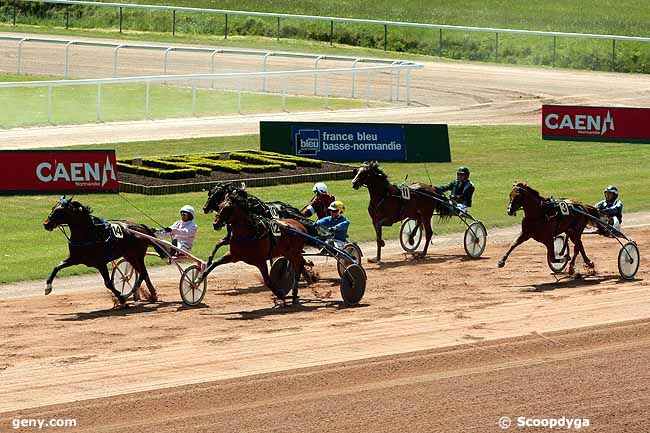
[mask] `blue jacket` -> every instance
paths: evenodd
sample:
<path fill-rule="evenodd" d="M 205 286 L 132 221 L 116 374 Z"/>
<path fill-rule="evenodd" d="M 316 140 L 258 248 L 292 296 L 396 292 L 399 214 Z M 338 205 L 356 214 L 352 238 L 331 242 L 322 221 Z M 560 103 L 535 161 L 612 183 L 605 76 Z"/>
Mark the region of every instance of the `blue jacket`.
<path fill-rule="evenodd" d="M 451 199 L 458 203 L 462 204 L 470 208 L 472 204 L 472 197 L 475 190 L 473 183 L 469 180 L 461 182 L 457 179 L 448 184 L 435 187 L 441 192 L 451 191 Z"/>
<path fill-rule="evenodd" d="M 342 241 L 346 241 L 348 236 L 347 233 L 350 222 L 345 216 L 341 215 L 335 219 L 330 216 L 325 217 L 317 220 L 315 224 L 328 228 L 333 228 L 335 233 L 334 238 Z"/>
<path fill-rule="evenodd" d="M 603 200 L 595 204 L 595 206 L 601 213 L 610 217 L 614 217 L 614 216 L 618 217 L 620 223 L 622 220 L 623 202 L 617 198 L 610 202 Z"/>

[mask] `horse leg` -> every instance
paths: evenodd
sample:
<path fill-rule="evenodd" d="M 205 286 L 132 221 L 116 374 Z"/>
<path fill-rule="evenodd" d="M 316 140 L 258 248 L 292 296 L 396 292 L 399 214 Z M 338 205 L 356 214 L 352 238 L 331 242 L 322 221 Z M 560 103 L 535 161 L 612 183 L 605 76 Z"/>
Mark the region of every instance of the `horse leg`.
<path fill-rule="evenodd" d="M 114 299 L 114 307 L 125 307 L 126 300 L 115 288 L 109 274 L 108 269 L 106 264 L 96 266 L 103 278 L 105 286 L 113 293 Z"/>
<path fill-rule="evenodd" d="M 140 296 L 139 294 L 139 290 L 143 281 L 146 283 L 149 294 L 147 297 L 150 302 L 157 302 L 158 298 L 156 290 L 154 286 L 149 277 L 144 260 L 144 256 L 133 259 L 135 260 L 131 263 L 139 274 L 138 280 L 136 282 L 134 293 L 134 300 L 139 300 Z"/>
<path fill-rule="evenodd" d="M 201 285 L 213 269 L 222 264 L 231 263 L 234 261 L 231 253 L 229 252 L 220 258 L 215 262 L 211 263 L 199 276 L 196 282 L 197 285 Z"/>
<path fill-rule="evenodd" d="M 426 255 L 428 250 L 433 233 L 433 231 L 431 225 L 431 220 L 430 218 L 428 219 L 424 219 L 423 223 L 425 231 L 425 246 L 423 252 L 422 251 L 421 256 L 423 259 Z"/>
<path fill-rule="evenodd" d="M 55 266 L 52 271 L 46 282 L 46 287 L 44 293 L 45 295 L 49 295 L 52 290 L 52 282 L 59 271 L 66 268 L 78 264 L 72 261 L 68 257 Z"/>
<path fill-rule="evenodd" d="M 588 257 L 585 251 L 584 246 L 581 240 L 581 233 L 573 232 L 569 234 L 569 236 L 574 245 L 574 254 L 570 263 L 568 273 L 572 276 L 575 272 L 575 262 L 579 253 L 581 254 L 583 259 L 585 263 L 588 268 L 593 269 L 595 265 Z"/>
<path fill-rule="evenodd" d="M 368 261 L 370 263 L 379 263 L 381 260 L 381 248 L 385 246 L 385 243 L 382 238 L 382 227 L 385 220 L 383 219 L 377 222 L 376 222 L 374 226 L 376 234 L 377 254 L 375 258 L 369 258 Z"/>
<path fill-rule="evenodd" d="M 294 286 L 292 289 L 292 303 L 295 305 L 299 304 L 298 285 L 300 278 L 304 271 L 305 261 L 301 253 L 294 253 L 291 260 L 295 273 L 295 279 Z"/>
<path fill-rule="evenodd" d="M 506 261 L 508 257 L 515 248 L 532 237 L 528 234 L 523 232 L 523 229 L 522 231 L 517 238 L 510 246 L 502 258 L 498 263 L 498 267 L 501 268 L 505 266 Z"/>
<path fill-rule="evenodd" d="M 207 261 L 207 265 L 210 266 L 212 263 L 218 249 L 225 245 L 228 245 L 230 241 L 228 237 L 221 239 L 218 243 L 215 244 L 215 245 L 212 252 L 209 256 Z"/>

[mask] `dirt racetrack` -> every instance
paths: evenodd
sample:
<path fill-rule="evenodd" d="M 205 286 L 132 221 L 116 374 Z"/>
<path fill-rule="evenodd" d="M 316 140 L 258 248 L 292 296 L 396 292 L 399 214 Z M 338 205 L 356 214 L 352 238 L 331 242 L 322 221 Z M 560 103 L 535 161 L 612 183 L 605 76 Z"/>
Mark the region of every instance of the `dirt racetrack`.
<path fill-rule="evenodd" d="M 322 298 L 305 287 L 299 307 L 276 308 L 252 270 L 210 278 L 205 308 L 185 309 L 180 302 L 175 281 L 157 282 L 164 300 L 156 304 L 138 304 L 121 311 L 108 310 L 110 299 L 99 283 L 74 293 L 6 300 L 0 303 L 0 327 L 3 337 L 0 368 L 0 430 L 9 430 L 13 418 L 76 418 L 79 425 L 72 431 L 141 432 L 383 431 L 498 432 L 500 416 L 539 418 L 588 418 L 593 432 L 647 432 L 650 374 L 646 366 L 650 348 L 650 303 L 648 299 L 648 271 L 642 262 L 636 281 L 621 282 L 616 267 L 618 248 L 614 240 L 589 235 L 585 247 L 597 266 L 596 275 L 556 280 L 547 269 L 542 245 L 528 242 L 514 252 L 504 270 L 495 268 L 505 243 L 489 244 L 483 259 L 474 262 L 465 258 L 460 244 L 440 249 L 422 261 L 391 254 L 382 266 L 368 265 L 368 288 L 361 307 L 345 308 L 340 304 L 333 264 L 319 266 L 323 279 L 314 286 Z M 650 246 L 650 228 L 628 229 L 643 254 Z"/>

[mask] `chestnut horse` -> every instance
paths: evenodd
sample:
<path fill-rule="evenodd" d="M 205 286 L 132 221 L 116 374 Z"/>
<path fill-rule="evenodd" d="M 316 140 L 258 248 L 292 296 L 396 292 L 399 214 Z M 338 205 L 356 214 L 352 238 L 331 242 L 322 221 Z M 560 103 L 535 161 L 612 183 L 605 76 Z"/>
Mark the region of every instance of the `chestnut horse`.
<path fill-rule="evenodd" d="M 148 275 L 145 264 L 144 259 L 148 246 L 153 246 L 162 258 L 164 254 L 158 246 L 145 239 L 139 238 L 130 231 L 138 232 L 151 236 L 155 236 L 153 230 L 144 225 L 123 221 L 111 223 L 120 227 L 117 232 L 121 233 L 121 237 L 116 237 L 113 233 L 109 223 L 91 215 L 92 211 L 90 207 L 85 206 L 76 201 L 71 201 L 63 197 L 59 200 L 43 223 L 44 228 L 49 231 L 59 227 L 67 225 L 71 231 L 68 244 L 69 256 L 54 267 L 46 283 L 45 296 L 52 292 L 52 282 L 59 270 L 72 266 L 81 264 L 98 269 L 104 280 L 104 284 L 114 294 L 114 307 L 123 307 L 126 300 L 115 288 L 108 272 L 107 263 L 123 256 L 138 273 L 139 277 L 136 282 L 134 296 L 139 300 L 139 287 L 144 280 L 149 290 L 149 300 L 156 301 L 157 297 L 156 291 Z"/>
<path fill-rule="evenodd" d="M 594 264 L 587 256 L 581 238 L 584 230 L 591 221 L 587 214 L 599 219 L 599 212 L 595 207 L 572 201 L 565 201 L 569 210 L 569 215 L 562 215 L 555 201 L 544 197 L 525 183 L 515 183 L 509 197 L 508 214 L 512 216 L 516 215 L 516 211 L 523 208 L 525 216 L 522 221 L 522 231 L 518 237 L 512 244 L 498 263 L 498 267 L 503 267 L 509 255 L 517 246 L 531 238 L 545 245 L 547 249 L 547 258 L 549 262 L 557 262 L 554 250 L 554 236 L 565 232 L 574 245 L 574 253 L 569 266 L 569 274 L 573 274 L 575 270 L 575 262 L 579 252 L 582 256 L 585 263 L 589 268 L 594 268 Z M 579 212 L 571 211 L 572 207 Z"/>
<path fill-rule="evenodd" d="M 450 206 L 446 204 L 447 199 L 432 186 L 418 183 L 408 185 L 410 199 L 404 198 L 399 188 L 395 185 L 390 183 L 387 176 L 375 161 L 365 163 L 356 170 L 356 175 L 352 182 L 352 186 L 356 191 L 363 185 L 367 186 L 370 196 L 368 211 L 376 232 L 377 256 L 367 260 L 372 263 L 381 262 L 381 248 L 386 245 L 382 238 L 382 226 L 389 226 L 408 218 L 416 220 L 420 225 L 424 227 L 426 239 L 424 250 L 420 255 L 425 256 L 427 252 L 433 232 L 431 225 L 432 214 L 436 213 L 443 219 L 449 218 L 452 214 Z"/>
<path fill-rule="evenodd" d="M 279 257 L 287 257 L 296 275 L 296 283 L 292 288 L 292 295 L 294 303 L 298 300 L 297 287 L 297 281 L 304 270 L 305 261 L 302 254 L 305 243 L 305 238 L 295 231 L 306 233 L 306 228 L 300 223 L 294 220 L 284 219 L 273 221 L 267 218 L 254 214 L 249 207 L 249 196 L 245 191 L 238 189 L 226 195 L 225 200 L 220 204 L 214 225 L 214 229 L 220 229 L 228 225 L 231 231 L 229 242 L 231 251 L 209 265 L 199 277 L 197 285 L 201 283 L 215 267 L 224 264 L 242 261 L 258 268 L 265 283 L 279 299 L 284 299 L 285 295 L 282 288 L 273 287 L 269 277 L 267 261 Z M 276 223 L 279 235 L 274 234 L 272 224 Z"/>

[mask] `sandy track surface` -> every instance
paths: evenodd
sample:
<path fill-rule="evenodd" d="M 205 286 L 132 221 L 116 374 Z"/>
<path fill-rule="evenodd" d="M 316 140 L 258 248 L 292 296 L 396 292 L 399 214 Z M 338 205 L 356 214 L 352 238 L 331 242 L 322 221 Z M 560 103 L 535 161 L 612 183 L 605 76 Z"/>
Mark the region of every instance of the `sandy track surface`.
<path fill-rule="evenodd" d="M 223 384 L 198 384 L 433 349 L 530 335 L 535 354 L 532 361 L 510 368 L 512 358 L 491 344 L 467 353 L 464 362 L 471 362 L 466 373 L 432 374 L 430 386 L 437 388 L 436 381 L 446 378 L 450 394 L 456 384 L 458 395 L 445 394 L 429 400 L 432 408 L 415 417 L 426 424 L 441 415 L 443 401 L 468 406 L 492 393 L 496 378 L 506 376 L 529 392 L 522 416 L 545 415 L 536 404 L 556 409 L 569 400 L 579 413 L 570 415 L 588 417 L 587 409 L 597 396 L 600 408 L 629 401 L 642 384 L 638 377 L 647 373 L 637 362 L 647 354 L 647 335 L 637 332 L 639 339 L 627 345 L 616 337 L 604 338 L 602 350 L 588 351 L 557 341 L 554 331 L 650 318 L 647 272 L 642 265 L 636 280 L 622 283 L 616 269 L 617 244 L 612 240 L 591 235 L 586 241 L 586 249 L 597 265 L 596 275 L 556 280 L 547 269 L 543 247 L 532 242 L 517 249 L 504 269 L 498 270 L 494 264 L 507 245 L 492 244 L 482 260 L 466 260 L 461 246 L 441 248 L 424 260 L 406 260 L 401 255 L 391 255 L 382 266 L 368 265 L 368 288 L 361 307 L 345 308 L 341 305 L 333 264 L 318 266 L 323 279 L 312 288 L 302 288 L 302 303 L 295 307 L 275 307 L 256 274 L 249 270 L 210 278 L 205 308 L 185 309 L 179 301 L 176 281 L 158 285 L 164 301 L 156 304 L 138 304 L 121 311 L 107 310 L 111 302 L 96 283 L 89 292 L 7 300 L 0 303 L 0 328 L 5 339 L 0 350 L 0 393 L 12 397 L 0 401 L 0 412 L 21 410 L 20 414 L 88 409 L 97 403 L 79 401 L 188 385 L 197 386 L 116 398 L 133 408 L 132 415 L 106 416 L 90 409 L 84 424 L 115 432 L 132 422 L 142 422 L 142 431 L 147 431 L 150 421 L 170 431 L 270 431 L 279 415 L 264 406 L 285 406 L 282 394 L 242 392 L 239 399 L 225 395 L 216 403 L 186 404 L 195 389 L 256 386 L 256 379 L 249 378 Z M 400 360 L 396 365 L 397 378 L 381 373 L 371 375 L 375 384 L 367 389 L 351 375 L 324 381 L 333 389 L 330 395 L 315 382 L 310 395 L 300 399 L 300 390 L 289 400 L 310 413 L 312 424 L 295 414 L 288 417 L 306 429 L 331 430 L 320 421 L 335 419 L 345 431 L 355 431 L 349 417 L 337 417 L 334 409 L 357 391 L 362 416 L 379 413 L 372 399 L 380 399 L 389 407 L 402 401 L 409 411 L 424 403 L 416 398 L 417 393 L 429 394 L 419 378 L 400 383 Z M 593 395 L 585 395 L 587 385 L 578 374 L 602 380 L 585 365 L 596 364 L 614 379 L 609 389 Z M 552 387 L 531 399 L 539 387 L 528 388 L 526 372 L 541 368 L 532 377 L 566 385 L 561 391 Z M 502 367 L 487 368 L 483 363 L 471 364 L 475 353 L 496 353 Z M 643 255 L 650 243 L 650 228 L 627 230 L 638 242 Z M 267 383 L 299 383 L 304 374 L 293 372 L 270 377 Z M 269 424 L 256 424 L 237 414 L 257 406 L 261 410 L 255 416 L 266 419 Z M 204 425 L 182 428 L 188 421 L 179 411 L 188 416 L 196 409 Z M 545 352 L 549 345 L 572 352 L 569 358 Z M 142 418 L 136 412 L 145 407 L 158 413 L 150 420 Z M 407 401 L 390 397 L 392 387 L 411 396 Z M 29 408 L 66 403 L 70 405 L 24 412 Z M 206 424 L 225 422 L 223 429 L 211 430 Z M 493 399 L 494 410 L 505 410 L 499 398 Z M 418 367 L 440 364 L 435 356 Z M 372 371 L 375 361 L 364 361 L 365 370 Z M 324 403 L 324 412 L 316 412 L 319 402 Z M 317 367 L 311 374 L 325 378 Z M 149 403 L 148 398 L 163 398 L 157 403 Z M 479 421 L 473 414 L 469 419 L 476 426 Z M 637 405 L 647 405 L 646 400 L 635 400 Z M 460 414 L 444 418 L 449 423 Z M 519 401 L 510 395 L 503 401 Z M 331 400 L 332 413 L 324 401 Z M 9 420 L 15 413 L 1 415 Z"/>
<path fill-rule="evenodd" d="M 648 106 L 650 99 L 650 77 L 646 75 L 535 68 L 449 62 L 424 62 L 424 69 L 413 73 L 412 106 L 347 112 L 285 113 L 269 115 L 231 116 L 194 119 L 124 122 L 71 126 L 2 130 L 2 149 L 157 139 L 258 133 L 259 120 L 270 119 L 284 120 L 327 121 L 344 120 L 374 122 L 386 121 L 420 123 L 479 124 L 538 123 L 542 103 L 570 103 L 596 105 Z M 112 50 L 76 47 L 71 50 L 69 71 L 73 77 L 112 77 L 113 69 Z M 23 70 L 29 74 L 61 73 L 63 69 L 63 46 L 24 43 Z M 120 56 L 119 76 L 161 73 L 162 53 L 126 49 Z M 208 72 L 209 56 L 205 54 L 184 53 L 171 53 L 168 74 Z M 260 59 L 248 56 L 229 56 L 219 63 L 219 71 L 260 71 Z M 0 71 L 14 73 L 16 69 L 16 43 L 0 41 Z M 271 58 L 268 70 L 312 68 L 313 62 L 294 59 Z M 386 100 L 390 91 L 388 74 L 380 74 L 371 81 L 371 97 Z M 351 89 L 350 77 L 336 76 L 327 84 L 333 96 L 349 96 Z M 299 94 L 312 94 L 313 83 L 310 77 L 292 80 L 289 92 Z M 268 82 L 269 90 L 277 90 L 282 83 L 278 80 Z M 319 67 L 343 66 L 341 62 L 330 62 Z M 365 92 L 365 82 L 359 77 L 359 90 Z M 253 91 L 256 83 L 247 83 Z M 235 84 L 224 83 L 225 88 Z"/>

